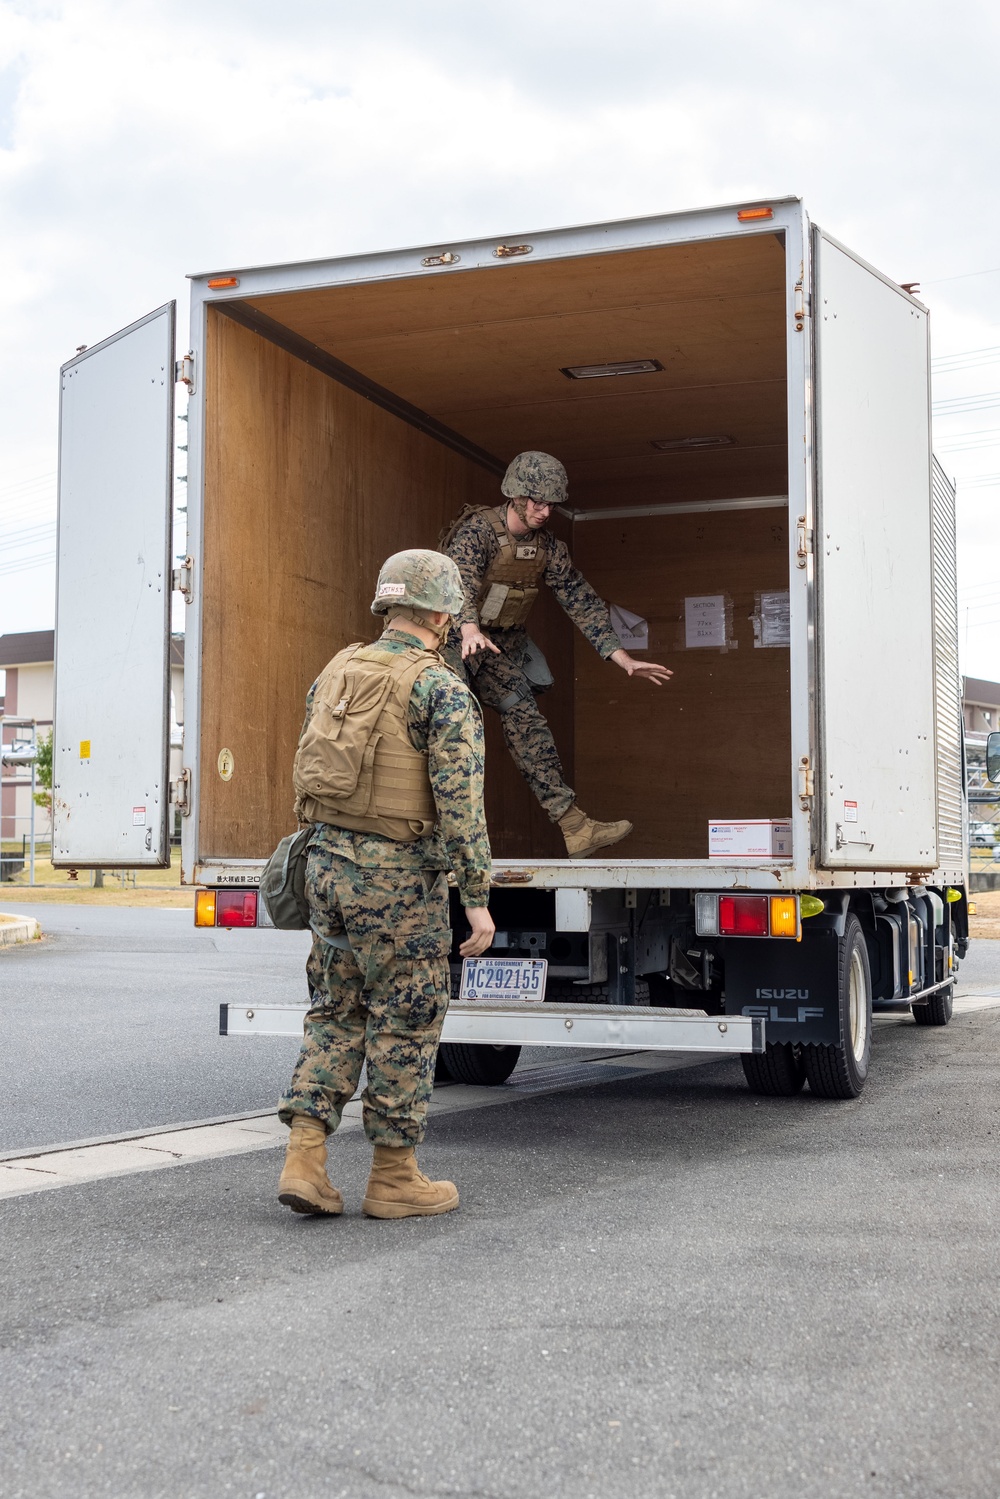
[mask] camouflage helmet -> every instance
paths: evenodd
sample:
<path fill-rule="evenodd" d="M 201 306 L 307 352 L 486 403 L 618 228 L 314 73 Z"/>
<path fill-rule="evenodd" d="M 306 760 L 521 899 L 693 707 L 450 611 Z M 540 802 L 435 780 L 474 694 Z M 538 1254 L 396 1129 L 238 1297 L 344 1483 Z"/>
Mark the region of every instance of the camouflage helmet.
<path fill-rule="evenodd" d="M 420 608 L 455 615 L 462 609 L 465 598 L 458 567 L 451 558 L 437 551 L 414 549 L 396 553 L 386 560 L 380 571 L 371 611 L 375 615 L 385 614 L 397 608 Z"/>
<path fill-rule="evenodd" d="M 568 480 L 565 468 L 559 460 L 549 454 L 535 450 L 528 450 L 517 455 L 508 466 L 501 487 L 503 495 L 510 499 L 525 498 L 555 505 L 565 503 L 568 495 Z"/>

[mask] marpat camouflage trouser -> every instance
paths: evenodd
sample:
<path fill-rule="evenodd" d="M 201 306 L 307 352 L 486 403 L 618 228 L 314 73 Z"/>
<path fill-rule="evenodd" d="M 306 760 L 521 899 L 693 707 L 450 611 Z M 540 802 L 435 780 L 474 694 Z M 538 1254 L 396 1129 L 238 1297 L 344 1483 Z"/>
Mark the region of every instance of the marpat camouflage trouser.
<path fill-rule="evenodd" d="M 423 1139 L 427 1107 L 432 1091 L 437 1051 L 450 993 L 448 955 L 451 945 L 446 874 L 437 870 L 358 866 L 325 848 L 312 846 L 308 856 L 306 883 L 314 939 L 306 969 L 312 1005 L 305 1018 L 303 1047 L 289 1088 L 280 1101 L 279 1116 L 287 1125 L 298 1112 L 322 1119 L 331 1131 L 338 1127 L 343 1109 L 357 1089 L 363 1063 L 367 1061 L 367 1084 L 363 1099 L 364 1129 L 372 1143 L 394 1146 L 418 1145 Z"/>
<path fill-rule="evenodd" d="M 470 684 L 479 701 L 499 713 L 505 743 L 515 764 L 549 818 L 555 822 L 574 804 L 576 794 L 566 783 L 551 729 L 538 707 L 535 693 L 523 667 L 528 641 L 524 629 L 516 628 L 506 631 L 490 631 L 486 634 L 502 649 L 499 656 L 485 649 L 464 663 Z M 457 632 L 453 632 L 444 655 L 454 669 L 462 669 L 460 640 L 456 648 Z"/>

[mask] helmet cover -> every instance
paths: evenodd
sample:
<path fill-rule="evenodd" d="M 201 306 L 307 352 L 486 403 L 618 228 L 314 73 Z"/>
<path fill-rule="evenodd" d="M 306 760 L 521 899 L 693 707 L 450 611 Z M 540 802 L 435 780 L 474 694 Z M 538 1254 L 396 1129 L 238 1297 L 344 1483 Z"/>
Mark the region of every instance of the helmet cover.
<path fill-rule="evenodd" d="M 414 549 L 395 553 L 386 560 L 381 569 L 371 610 L 372 614 L 383 615 L 399 608 L 418 608 L 455 615 L 463 608 L 465 597 L 458 568 L 451 558 L 437 551 Z"/>
<path fill-rule="evenodd" d="M 502 494 L 509 499 L 525 498 L 556 505 L 565 503 L 568 496 L 568 479 L 565 467 L 560 461 L 551 455 L 537 450 L 528 450 L 517 455 L 508 466 L 501 485 Z"/>

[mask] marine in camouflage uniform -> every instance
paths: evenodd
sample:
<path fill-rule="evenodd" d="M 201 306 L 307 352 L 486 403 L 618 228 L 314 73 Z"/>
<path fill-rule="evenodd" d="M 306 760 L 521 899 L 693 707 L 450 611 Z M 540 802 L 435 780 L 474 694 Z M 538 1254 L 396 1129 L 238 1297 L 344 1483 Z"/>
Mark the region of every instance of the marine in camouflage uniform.
<path fill-rule="evenodd" d="M 672 675 L 665 668 L 630 658 L 613 629 L 608 607 L 573 564 L 567 546 L 544 527 L 551 508 L 567 499 L 568 482 L 564 466 L 549 454 L 528 450 L 511 461 L 501 486 L 505 501 L 495 510 L 483 507 L 464 518 L 445 541 L 445 551 L 457 564 L 466 596 L 445 647 L 445 657 L 457 671 L 464 665 L 479 701 L 499 713 L 505 741 L 512 758 L 550 820 L 560 825 L 570 854 L 578 858 L 619 841 L 633 830 L 630 822 L 597 823 L 575 805 L 575 794 L 565 779 L 553 735 L 535 699 L 553 681 L 543 658 L 523 626 L 540 582 L 548 586 L 567 615 L 602 658 L 659 683 Z M 489 610 L 497 622 L 485 623 Z"/>
<path fill-rule="evenodd" d="M 417 674 L 404 713 L 409 744 L 425 759 L 436 822 L 420 824 L 421 834 L 398 839 L 367 827 L 346 827 L 316 819 L 327 804 L 304 787 L 297 757 L 296 782 L 300 818 L 316 825 L 308 850 L 306 886 L 313 940 L 306 968 L 311 1004 L 305 1020 L 303 1047 L 289 1087 L 279 1103 L 280 1119 L 310 1138 L 283 1172 L 279 1198 L 297 1211 L 337 1213 L 343 1205 L 323 1170 L 326 1134 L 335 1130 L 368 1062 L 362 1121 L 376 1157 L 363 1208 L 368 1214 L 383 1217 L 446 1211 L 459 1201 L 452 1183 L 430 1183 L 416 1170 L 412 1149 L 423 1140 L 439 1041 L 450 995 L 448 870 L 453 870 L 470 921 L 486 915 L 492 863 L 483 809 L 483 739 L 480 712 L 469 689 L 412 628 L 436 631 L 425 617 L 433 607 L 448 615 L 461 604 L 457 574 L 438 553 L 410 552 L 388 559 L 372 609 L 393 614 L 377 644 L 357 650 L 350 663 L 401 668 L 416 657 Z M 323 676 L 310 690 L 299 755 L 316 709 Z M 409 1161 L 413 1163 L 405 1181 L 392 1184 Z M 372 820 L 345 815 L 346 822 Z"/>

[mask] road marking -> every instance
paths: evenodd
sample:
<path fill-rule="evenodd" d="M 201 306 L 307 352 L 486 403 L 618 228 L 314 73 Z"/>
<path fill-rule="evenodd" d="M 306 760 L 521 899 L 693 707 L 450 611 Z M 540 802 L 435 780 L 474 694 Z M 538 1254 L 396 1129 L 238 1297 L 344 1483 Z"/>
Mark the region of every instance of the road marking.
<path fill-rule="evenodd" d="M 104 1179 L 164 1169 L 211 1159 L 284 1147 L 288 1132 L 271 1110 L 253 1114 L 213 1120 L 11 1154 L 0 1158 L 0 1200 Z M 721 1060 L 717 1055 L 641 1052 L 604 1054 L 581 1062 L 568 1061 L 523 1068 L 502 1087 L 438 1086 L 430 1106 L 430 1115 L 445 1115 L 507 1104 L 521 1097 L 535 1096 L 650 1074 L 690 1068 Z M 1000 990 L 955 997 L 957 1015 L 1000 1007 Z M 350 1133 L 363 1129 L 360 1097 L 346 1105 L 340 1130 Z M 906 1014 L 888 1014 L 874 1017 L 879 1024 L 895 1024 L 911 1020 Z"/>
<path fill-rule="evenodd" d="M 288 1131 L 271 1110 L 261 1113 L 123 1136 L 7 1155 L 0 1162 L 0 1200 L 113 1177 L 154 1171 L 210 1159 L 284 1147 Z M 587 1061 L 526 1068 L 500 1087 L 444 1085 L 436 1089 L 430 1107 L 431 1115 L 444 1115 L 510 1103 L 518 1098 L 701 1065 L 718 1059 L 715 1055 L 689 1054 L 682 1057 L 648 1052 L 604 1055 Z M 339 1133 L 362 1130 L 362 1104 L 358 1097 L 345 1107 Z"/>

